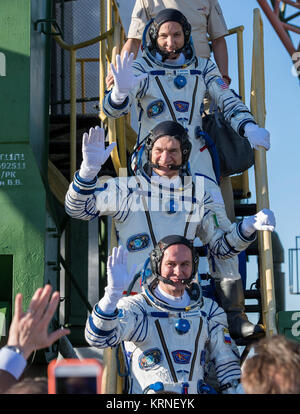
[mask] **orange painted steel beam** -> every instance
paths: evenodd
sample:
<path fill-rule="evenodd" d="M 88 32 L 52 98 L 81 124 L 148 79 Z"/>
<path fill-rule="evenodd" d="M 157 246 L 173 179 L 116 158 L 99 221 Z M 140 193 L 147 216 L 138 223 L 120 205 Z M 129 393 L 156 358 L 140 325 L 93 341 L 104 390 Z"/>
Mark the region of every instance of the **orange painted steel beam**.
<path fill-rule="evenodd" d="M 257 1 L 267 17 L 290 55 L 291 57 L 296 52 L 300 50 L 300 43 L 296 49 L 287 31 L 292 31 L 296 33 L 300 34 L 300 28 L 287 23 L 281 20 L 279 15 L 280 9 L 280 3 L 284 3 L 294 7 L 300 10 L 300 1 L 286 0 L 275 0 L 275 4 L 273 10 L 267 0 L 257 0 Z"/>

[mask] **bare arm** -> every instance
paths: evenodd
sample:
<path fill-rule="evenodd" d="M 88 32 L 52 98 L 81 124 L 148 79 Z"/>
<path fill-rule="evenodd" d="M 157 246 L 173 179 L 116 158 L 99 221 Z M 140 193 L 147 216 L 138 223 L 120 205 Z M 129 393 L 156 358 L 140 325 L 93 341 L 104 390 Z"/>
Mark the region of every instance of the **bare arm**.
<path fill-rule="evenodd" d="M 136 59 L 139 49 L 141 42 L 141 40 L 139 39 L 131 38 L 127 40 L 124 45 L 121 52 L 121 56 L 123 56 L 123 55 L 126 50 L 128 51 L 128 55 L 130 55 L 130 53 L 134 53 L 134 59 Z"/>
<path fill-rule="evenodd" d="M 14 346 L 18 346 L 23 352 L 25 360 L 27 359 L 33 351 L 49 347 L 51 345 L 63 336 L 71 332 L 67 329 L 59 329 L 51 333 L 48 332 L 48 328 L 51 320 L 58 306 L 60 298 L 59 294 L 56 290 L 51 297 L 52 289 L 51 285 L 47 285 L 43 288 L 37 289 L 31 300 L 28 311 L 24 313 L 22 309 L 22 295 L 17 293 L 15 300 L 15 313 L 10 327 L 7 345 Z"/>
<path fill-rule="evenodd" d="M 220 37 L 212 41 L 212 48 L 215 60 L 221 74 L 224 79 L 225 82 L 229 84 L 230 83 L 228 75 L 228 57 L 227 46 L 226 41 L 224 37 Z"/>

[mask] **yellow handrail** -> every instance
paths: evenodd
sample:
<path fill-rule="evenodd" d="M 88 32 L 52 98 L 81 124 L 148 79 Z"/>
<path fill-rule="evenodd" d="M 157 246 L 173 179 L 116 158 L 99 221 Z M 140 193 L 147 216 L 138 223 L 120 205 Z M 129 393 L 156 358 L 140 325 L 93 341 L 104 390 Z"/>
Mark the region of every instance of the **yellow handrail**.
<path fill-rule="evenodd" d="M 76 80 L 76 63 L 79 62 L 81 66 L 81 80 L 82 98 L 85 98 L 84 69 L 84 63 L 88 61 L 95 61 L 95 59 L 76 59 L 76 52 L 78 50 L 90 46 L 99 42 L 99 81 L 99 118 L 108 127 L 108 137 L 109 143 L 114 142 L 118 142 L 111 155 L 112 161 L 118 175 L 121 168 L 126 168 L 127 164 L 126 153 L 126 139 L 125 137 L 128 117 L 123 117 L 117 120 L 107 118 L 103 112 L 102 107 L 102 103 L 105 93 L 105 79 L 108 64 L 115 61 L 116 54 L 119 54 L 124 41 L 124 30 L 122 26 L 118 10 L 115 4 L 114 0 L 100 0 L 100 35 L 92 39 L 73 45 L 68 44 L 58 35 L 53 36 L 59 46 L 65 50 L 70 52 L 70 148 L 70 178 L 72 181 L 76 168 L 76 132 L 77 128 L 76 117 L 76 94 L 77 89 Z M 82 105 L 82 113 L 85 113 L 85 103 L 83 100 Z M 52 32 L 55 33 L 55 29 L 52 26 Z M 105 22 L 105 16 L 107 17 Z"/>
<path fill-rule="evenodd" d="M 125 136 L 126 132 L 126 117 L 124 116 L 116 120 L 108 117 L 103 113 L 102 104 L 105 93 L 105 75 L 109 72 L 109 63 L 115 63 L 116 55 L 120 53 L 124 42 L 124 32 L 118 11 L 114 0 L 107 0 L 105 9 L 105 0 L 100 0 L 101 13 L 100 16 L 100 31 L 102 32 L 106 30 L 112 34 L 107 39 L 107 53 L 105 53 L 104 45 L 100 44 L 99 63 L 99 117 L 102 122 L 107 125 L 109 143 L 117 142 L 118 144 L 111 153 L 111 158 L 116 172 L 119 176 L 121 169 L 127 168 L 126 149 L 127 145 Z"/>
<path fill-rule="evenodd" d="M 260 276 L 262 296 L 262 302 L 263 322 L 265 326 L 267 335 L 272 335 L 277 333 L 276 322 L 276 310 L 275 295 L 272 246 L 271 233 L 267 231 L 263 231 L 258 233 L 258 240 L 260 264 Z M 265 102 L 264 56 L 263 37 L 263 24 L 259 8 L 254 10 L 253 45 L 252 78 L 251 81 L 251 110 L 259 126 L 264 128 L 266 115 Z M 269 208 L 269 200 L 267 171 L 266 150 L 261 147 L 255 151 L 255 175 L 256 191 L 257 209 L 258 211 L 264 208 Z"/>
<path fill-rule="evenodd" d="M 130 125 L 130 115 L 125 116 L 117 120 L 106 117 L 102 109 L 102 104 L 105 93 L 105 78 L 109 68 L 109 63 L 115 63 L 116 56 L 121 50 L 125 39 L 124 30 L 122 26 L 119 14 L 114 0 L 99 0 L 100 4 L 100 35 L 90 40 L 73 45 L 68 44 L 58 35 L 53 36 L 59 46 L 65 50 L 70 51 L 70 178 L 72 181 L 76 168 L 76 134 L 77 124 L 76 120 L 77 114 L 76 98 L 77 94 L 76 75 L 76 64 L 79 63 L 81 67 L 81 94 L 84 101 L 85 95 L 85 62 L 99 61 L 99 120 L 107 126 L 109 143 L 118 140 L 118 144 L 114 149 L 111 155 L 114 167 L 118 175 L 127 167 L 126 152 L 127 145 L 125 137 L 126 130 L 129 130 L 129 149 L 133 144 L 133 136 L 134 132 Z M 104 393 L 122 393 L 122 381 L 121 377 L 117 376 L 117 356 L 115 348 L 107 348 L 104 352 L 104 364 L 105 370 L 103 376 L 103 387 Z M 76 51 L 83 48 L 90 46 L 99 42 L 99 58 L 76 58 Z M 85 113 L 85 104 L 83 100 L 82 105 L 82 113 Z M 116 240 L 111 239 L 111 244 L 116 246 Z M 51 32 L 56 33 L 53 27 Z"/>
<path fill-rule="evenodd" d="M 245 87 L 244 64 L 244 55 L 243 36 L 244 26 L 240 26 L 236 27 L 229 30 L 227 36 L 235 34 L 237 35 L 237 46 L 238 68 L 239 95 L 245 104 Z M 248 169 L 241 174 L 232 177 L 232 181 L 233 185 L 238 182 L 238 185 L 242 191 L 242 198 L 249 198 L 250 194 Z"/>
<path fill-rule="evenodd" d="M 76 52 L 77 50 L 94 44 L 100 42 L 100 45 L 106 38 L 113 33 L 113 28 L 108 31 L 90 40 L 73 45 L 70 45 L 63 41 L 60 35 L 54 35 L 54 38 L 60 47 L 70 52 L 70 178 L 72 181 L 76 168 L 76 132 L 77 128 L 76 117 L 77 113 L 76 108 L 76 89 L 77 91 L 76 82 Z M 52 32 L 55 33 L 54 27 L 52 27 Z"/>

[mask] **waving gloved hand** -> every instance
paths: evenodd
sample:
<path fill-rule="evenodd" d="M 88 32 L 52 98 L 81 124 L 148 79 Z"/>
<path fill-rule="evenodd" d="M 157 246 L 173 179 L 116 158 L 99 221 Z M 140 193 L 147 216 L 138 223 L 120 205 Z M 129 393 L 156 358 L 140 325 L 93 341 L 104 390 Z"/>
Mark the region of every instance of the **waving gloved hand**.
<path fill-rule="evenodd" d="M 120 55 L 116 56 L 116 67 L 111 63 L 111 69 L 114 79 L 114 86 L 112 90 L 111 97 L 112 101 L 117 104 L 123 103 L 130 91 L 132 89 L 140 82 L 148 76 L 146 73 L 142 74 L 138 76 L 135 76 L 132 70 L 132 63 L 134 59 L 134 55 L 132 52 L 128 57 L 128 53 L 129 52 L 125 51 L 122 60 Z"/>
<path fill-rule="evenodd" d="M 89 181 L 93 180 L 96 177 L 102 166 L 108 158 L 116 143 L 110 144 L 108 148 L 105 149 L 105 143 L 104 130 L 98 126 L 94 128 L 90 128 L 89 134 L 85 133 L 83 135 L 82 148 L 82 152 L 83 160 L 80 167 L 79 176 L 83 179 Z"/>
<path fill-rule="evenodd" d="M 260 146 L 264 147 L 267 150 L 271 149 L 270 148 L 270 134 L 266 129 L 262 128 L 261 129 L 258 125 L 249 122 L 245 125 L 244 130 L 244 134 L 248 139 L 252 148 L 256 149 Z"/>
<path fill-rule="evenodd" d="M 275 228 L 276 222 L 274 214 L 271 210 L 267 209 L 263 209 L 255 215 L 244 218 L 242 223 L 241 226 L 241 230 L 243 234 L 247 237 L 250 237 L 256 230 L 265 231 L 263 230 L 271 231 L 273 232 Z"/>
<path fill-rule="evenodd" d="M 109 314 L 114 312 L 116 308 L 117 303 L 131 282 L 136 270 L 136 264 L 131 270 L 128 274 L 127 267 L 127 258 L 128 252 L 121 246 L 117 247 L 119 248 L 114 247 L 111 256 L 108 257 L 107 266 L 107 285 L 105 289 L 105 293 L 104 297 L 100 300 L 99 305 L 100 309 L 104 312 Z"/>

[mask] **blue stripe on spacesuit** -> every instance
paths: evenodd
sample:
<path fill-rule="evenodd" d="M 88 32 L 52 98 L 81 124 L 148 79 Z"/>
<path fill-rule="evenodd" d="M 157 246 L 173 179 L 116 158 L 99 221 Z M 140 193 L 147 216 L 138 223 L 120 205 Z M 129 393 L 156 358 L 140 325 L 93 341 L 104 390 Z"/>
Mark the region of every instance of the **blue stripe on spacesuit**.
<path fill-rule="evenodd" d="M 225 118 L 227 119 L 228 113 L 232 111 L 236 106 L 237 104 L 235 99 L 231 97 L 226 99 L 223 102 L 223 113 Z"/>
<path fill-rule="evenodd" d="M 216 79 L 220 78 L 216 75 L 214 76 L 212 76 L 212 77 L 207 80 L 209 81 L 204 81 L 204 82 L 206 86 L 207 89 L 209 85 L 209 84 Z"/>
<path fill-rule="evenodd" d="M 214 317 L 221 315 L 225 313 L 223 309 L 224 308 L 219 307 L 217 303 L 214 301 L 212 301 L 208 316 L 207 315 L 208 319 L 212 319 Z M 217 311 L 219 311 L 220 312 L 216 314 Z M 214 310 L 213 308 L 214 306 Z"/>
<path fill-rule="evenodd" d="M 132 65 L 132 68 L 144 73 L 147 73 L 144 67 L 139 61 L 135 60 Z"/>
<path fill-rule="evenodd" d="M 251 122 L 249 123 L 254 123 L 253 120 L 254 119 L 248 118 L 247 119 L 243 119 L 238 125 L 237 130 L 239 134 L 239 135 L 243 136 L 243 133 L 242 128 L 244 128 L 245 124 Z"/>
<path fill-rule="evenodd" d="M 169 317 L 169 313 L 167 312 L 150 312 L 150 316 L 152 317 L 167 318 Z"/>
<path fill-rule="evenodd" d="M 117 104 L 113 102 L 111 98 L 111 95 L 112 89 L 107 96 L 107 99 L 110 106 L 114 109 L 120 110 L 125 108 L 128 105 L 129 101 L 129 97 L 127 96 L 122 104 Z"/>
<path fill-rule="evenodd" d="M 96 209 L 94 203 L 91 201 L 96 197 L 93 195 L 92 199 L 84 200 L 85 201 L 73 199 L 71 195 L 67 194 L 66 198 L 65 207 L 66 212 L 72 217 L 74 218 L 78 218 L 88 220 L 90 220 L 90 216 L 94 218 L 95 217 L 99 215 L 99 211 Z M 91 208 L 87 208 L 87 207 L 88 202 L 92 204 Z M 83 209 L 82 205 L 84 205 Z"/>
<path fill-rule="evenodd" d="M 111 320 L 109 321 L 116 319 L 118 316 L 119 311 L 116 308 L 116 311 L 110 314 L 104 313 L 98 305 L 97 303 L 94 308 L 95 317 L 96 316 L 100 318 L 100 319 Z"/>
<path fill-rule="evenodd" d="M 219 324 L 215 324 L 214 326 L 209 329 L 209 334 L 211 335 L 213 331 L 219 327 L 221 325 Z M 209 321 L 209 318 L 208 319 Z"/>
<path fill-rule="evenodd" d="M 85 190 L 81 189 L 75 185 L 75 184 L 74 180 L 72 186 L 75 191 L 79 194 L 85 195 L 89 195 L 93 194 L 95 190 L 94 188 L 90 190 Z"/>
<path fill-rule="evenodd" d="M 104 330 L 97 328 L 95 324 L 94 323 L 92 316 L 90 314 L 89 319 L 89 325 L 91 329 L 93 334 L 97 336 L 107 337 L 108 336 L 112 334 L 115 330 L 115 328 L 111 330 Z"/>
<path fill-rule="evenodd" d="M 223 364 L 219 364 L 216 369 L 216 371 L 219 375 L 220 379 L 225 374 L 231 373 L 232 371 L 232 370 L 236 370 L 236 361 L 229 361 Z M 233 369 L 232 368 L 233 366 Z"/>
<path fill-rule="evenodd" d="M 103 104 L 102 106 L 104 114 L 108 117 L 111 118 L 115 118 L 116 120 L 117 116 L 115 116 L 108 110 L 107 105 Z"/>
<path fill-rule="evenodd" d="M 218 258 L 224 259 L 229 258 L 234 256 L 234 255 L 239 252 L 233 248 L 228 242 L 226 238 L 224 234 L 221 239 L 216 240 L 213 246 L 208 246 L 209 251 L 213 254 L 212 255 Z"/>
<path fill-rule="evenodd" d="M 213 63 L 208 59 L 207 58 L 205 66 L 202 73 L 203 73 L 203 77 L 205 77 L 208 72 L 208 65 Z"/>
<path fill-rule="evenodd" d="M 76 182 L 81 186 L 89 188 L 89 187 L 93 187 L 96 183 L 97 181 L 97 177 L 96 177 L 92 180 L 87 181 L 80 177 L 79 172 L 80 171 L 76 171 L 75 173 L 74 180 Z"/>
<path fill-rule="evenodd" d="M 90 345 L 92 344 L 97 347 L 97 345 L 101 348 L 105 346 L 106 342 L 106 338 L 104 339 L 102 338 L 94 339 L 91 338 L 96 337 L 96 336 L 86 328 L 85 331 L 85 335 L 86 339 Z"/>
<path fill-rule="evenodd" d="M 227 372 L 227 373 L 220 377 L 219 376 L 217 372 L 216 372 L 218 380 L 219 380 L 221 386 L 224 382 L 225 383 L 229 382 L 229 379 L 234 378 L 232 379 L 236 379 L 240 377 L 240 371 L 237 367 L 236 369 L 231 370 Z"/>
<path fill-rule="evenodd" d="M 213 182 L 217 185 L 217 182 L 212 178 L 204 174 L 198 173 L 193 174 L 196 176 L 201 176 Z"/>
<path fill-rule="evenodd" d="M 86 206 L 89 204 L 91 204 L 91 199 L 87 199 L 85 205 L 84 210 L 84 214 L 85 212 L 86 216 L 90 216 L 92 217 L 91 221 L 92 220 L 99 216 L 99 211 L 95 209 L 94 208 L 95 204 L 93 202 L 92 205 L 92 210 Z M 93 198 L 95 198 L 94 195 Z M 91 211 L 93 210 L 94 212 Z"/>
<path fill-rule="evenodd" d="M 143 319 L 141 321 L 136 327 L 131 336 L 128 340 L 130 341 L 134 339 L 136 341 L 143 341 L 147 337 L 148 329 L 148 320 L 147 313 L 143 307 L 141 307 L 137 302 L 137 305 L 141 311 L 143 315 Z M 140 331 L 137 337 L 135 339 L 135 336 L 138 331 Z M 138 315 L 136 315 L 136 320 L 138 320 Z M 144 335 L 142 338 L 142 334 L 144 331 Z"/>
<path fill-rule="evenodd" d="M 136 96 L 139 99 L 143 98 L 148 90 L 149 86 L 149 77 L 148 77 L 142 81 L 142 87 L 138 92 Z M 144 71 L 143 73 L 145 73 Z"/>
<path fill-rule="evenodd" d="M 216 69 L 216 65 L 211 61 L 210 62 L 208 59 L 207 64 L 204 76 L 205 76 L 209 73 L 215 70 Z"/>
<path fill-rule="evenodd" d="M 136 97 L 140 99 L 144 96 L 147 91 L 149 87 L 149 76 L 142 81 L 142 86 L 137 93 Z M 143 66 L 139 62 L 135 61 L 132 66 L 132 68 L 137 70 L 142 73 L 148 73 Z"/>

